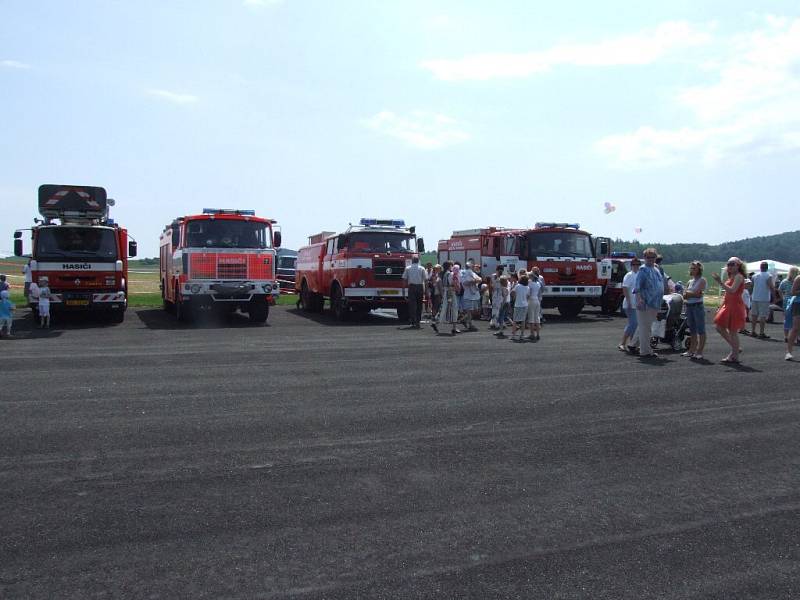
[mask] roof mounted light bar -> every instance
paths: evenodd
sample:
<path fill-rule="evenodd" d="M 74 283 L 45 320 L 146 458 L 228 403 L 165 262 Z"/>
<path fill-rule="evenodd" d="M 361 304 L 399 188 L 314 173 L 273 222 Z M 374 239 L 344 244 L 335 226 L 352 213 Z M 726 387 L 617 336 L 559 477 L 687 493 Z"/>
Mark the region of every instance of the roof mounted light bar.
<path fill-rule="evenodd" d="M 231 209 L 204 208 L 202 212 L 205 214 L 225 214 L 236 215 L 255 216 L 255 210 L 249 209 L 245 210 Z"/>
<path fill-rule="evenodd" d="M 563 228 L 580 229 L 580 224 L 576 223 L 567 223 L 545 222 L 538 222 L 534 225 L 536 229 L 545 228 Z"/>
<path fill-rule="evenodd" d="M 383 219 L 365 218 L 360 219 L 360 224 L 363 226 L 387 226 L 399 228 L 405 227 L 405 221 L 401 219 Z"/>

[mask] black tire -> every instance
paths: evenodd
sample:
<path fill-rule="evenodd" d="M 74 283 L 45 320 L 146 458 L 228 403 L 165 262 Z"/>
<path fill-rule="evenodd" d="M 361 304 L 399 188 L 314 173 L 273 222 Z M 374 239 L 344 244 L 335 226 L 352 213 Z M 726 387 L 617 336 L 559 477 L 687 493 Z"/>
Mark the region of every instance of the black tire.
<path fill-rule="evenodd" d="M 577 317 L 583 309 L 584 305 L 584 301 L 582 297 L 577 299 L 570 299 L 559 302 L 558 307 L 559 312 L 562 317 L 571 319 Z"/>
<path fill-rule="evenodd" d="M 303 309 L 306 312 L 315 312 L 315 306 L 316 300 L 313 295 L 310 291 L 308 287 L 307 282 L 303 280 L 300 293 Z"/>
<path fill-rule="evenodd" d="M 248 312 L 250 321 L 254 323 L 264 323 L 267 321 L 269 313 L 269 304 L 267 303 L 266 298 L 262 296 L 263 297 L 257 297 L 249 302 Z"/>
<path fill-rule="evenodd" d="M 166 296 L 165 285 L 162 280 L 161 288 L 162 302 L 163 309 L 167 312 L 171 314 L 175 312 L 175 307 L 174 303 L 169 301 Z"/>
<path fill-rule="evenodd" d="M 338 284 L 333 286 L 330 297 L 330 303 L 331 313 L 334 319 L 341 322 L 347 320 L 349 313 L 349 307 L 345 304 L 341 289 Z"/>
<path fill-rule="evenodd" d="M 184 301 L 180 299 L 179 291 L 176 286 L 175 295 L 175 314 L 178 321 L 185 323 L 192 323 L 194 316 L 192 308 L 191 301 Z"/>
<path fill-rule="evenodd" d="M 111 310 L 109 317 L 109 321 L 112 323 L 119 324 L 124 321 L 125 313 L 124 308 L 119 310 Z"/>

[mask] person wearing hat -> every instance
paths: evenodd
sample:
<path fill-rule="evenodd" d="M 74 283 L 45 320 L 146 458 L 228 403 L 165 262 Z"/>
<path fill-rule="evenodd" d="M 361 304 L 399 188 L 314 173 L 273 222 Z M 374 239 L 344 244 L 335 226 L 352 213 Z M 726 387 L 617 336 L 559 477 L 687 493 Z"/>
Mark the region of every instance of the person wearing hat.
<path fill-rule="evenodd" d="M 40 328 L 50 328 L 50 312 L 51 292 L 49 286 L 49 281 L 48 277 L 44 276 L 39 279 L 39 285 L 38 296 L 39 300 L 38 307 L 38 311 L 40 319 Z"/>

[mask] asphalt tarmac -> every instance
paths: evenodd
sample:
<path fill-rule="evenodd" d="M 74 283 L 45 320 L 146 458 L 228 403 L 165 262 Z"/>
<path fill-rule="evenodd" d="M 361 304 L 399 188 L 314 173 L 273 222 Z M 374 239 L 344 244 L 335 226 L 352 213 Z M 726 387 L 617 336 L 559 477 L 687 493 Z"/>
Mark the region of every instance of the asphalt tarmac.
<path fill-rule="evenodd" d="M 242 316 L 185 327 L 160 310 L 131 310 L 121 326 L 71 320 L 45 333 L 19 320 L 16 339 L 0 341 L 0 598 L 727 598 L 798 598 L 800 588 L 800 363 L 783 361 L 781 326 L 769 326 L 770 340 L 743 339 L 742 366 L 713 363 L 725 355 L 722 339 L 711 333 L 704 363 L 666 352 L 650 363 L 616 350 L 624 320 L 591 313 L 569 322 L 548 311 L 541 342 L 519 344 L 493 338 L 480 322 L 481 332 L 436 336 L 431 329 L 401 330 L 396 319 L 375 315 L 343 325 L 287 307 L 273 308 L 267 326 L 253 326 Z"/>

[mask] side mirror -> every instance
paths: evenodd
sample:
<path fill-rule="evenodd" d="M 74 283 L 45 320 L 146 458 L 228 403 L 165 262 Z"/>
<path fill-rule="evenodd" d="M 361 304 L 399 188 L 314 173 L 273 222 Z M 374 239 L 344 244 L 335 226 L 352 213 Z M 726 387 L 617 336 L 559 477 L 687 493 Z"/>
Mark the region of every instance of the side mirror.
<path fill-rule="evenodd" d="M 278 248 L 281 246 L 282 238 L 281 231 L 274 231 L 273 234 L 273 243 L 274 247 Z"/>
<path fill-rule="evenodd" d="M 128 254 L 129 258 L 131 258 L 136 257 L 137 253 L 138 246 L 136 241 L 132 240 L 128 242 Z"/>
<path fill-rule="evenodd" d="M 346 237 L 344 234 L 340 234 L 337 239 L 337 244 L 336 249 L 339 250 L 345 247 L 346 243 Z"/>
<path fill-rule="evenodd" d="M 14 239 L 14 255 L 18 257 L 24 256 L 23 255 L 23 243 L 22 239 Z"/>
<path fill-rule="evenodd" d="M 493 240 L 494 248 L 494 257 L 498 262 L 501 260 L 502 242 L 500 239 L 495 239 Z"/>
<path fill-rule="evenodd" d="M 608 240 L 601 240 L 600 243 L 600 255 L 603 256 L 608 256 L 610 252 L 610 246 Z"/>
<path fill-rule="evenodd" d="M 424 238 L 417 238 L 416 244 L 417 250 L 418 253 L 421 254 L 425 252 Z"/>

